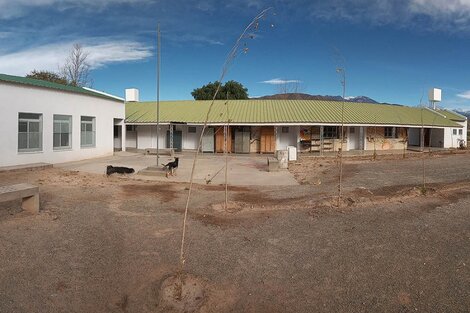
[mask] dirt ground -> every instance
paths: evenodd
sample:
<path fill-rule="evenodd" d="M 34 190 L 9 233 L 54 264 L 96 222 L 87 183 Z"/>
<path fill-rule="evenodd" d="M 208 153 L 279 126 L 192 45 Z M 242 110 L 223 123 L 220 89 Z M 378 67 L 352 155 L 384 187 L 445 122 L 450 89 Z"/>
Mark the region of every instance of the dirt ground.
<path fill-rule="evenodd" d="M 22 212 L 18 201 L 0 203 L 0 312 L 470 312 L 470 154 L 428 157 L 425 162 L 427 188 L 422 190 L 422 160 L 393 158 L 373 161 L 365 159 L 349 159 L 344 162 L 344 194 L 340 208 L 335 207 L 337 187 L 337 165 L 334 159 L 305 158 L 290 168 L 302 186 L 230 187 L 229 210 L 223 209 L 224 187 L 215 185 L 196 185 L 190 205 L 185 264 L 188 282 L 183 294 L 192 298 L 192 306 L 172 306 L 167 287 L 178 270 L 182 220 L 187 192 L 187 184 L 153 182 L 54 169 L 28 172 L 0 173 L 0 185 L 28 182 L 40 185 L 42 212 L 36 216 Z"/>

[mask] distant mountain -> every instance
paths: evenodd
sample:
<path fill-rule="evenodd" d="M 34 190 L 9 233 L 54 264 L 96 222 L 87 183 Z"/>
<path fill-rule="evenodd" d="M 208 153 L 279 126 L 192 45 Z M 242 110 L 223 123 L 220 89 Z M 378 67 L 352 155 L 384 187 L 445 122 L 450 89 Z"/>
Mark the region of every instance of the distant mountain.
<path fill-rule="evenodd" d="M 468 117 L 466 118 L 470 119 L 470 111 L 464 111 L 454 110 L 455 112 L 462 115 Z"/>
<path fill-rule="evenodd" d="M 279 94 L 264 96 L 255 99 L 260 99 L 283 100 L 314 100 L 335 101 L 341 101 L 343 100 L 341 96 L 317 95 L 313 95 L 301 93 L 288 93 L 284 94 Z M 359 96 L 357 97 L 348 97 L 344 100 L 348 102 L 367 103 L 378 103 L 378 102 L 368 97 L 364 96 Z"/>
<path fill-rule="evenodd" d="M 378 103 L 378 102 L 366 96 L 358 96 L 354 97 L 346 97 L 346 98 L 349 102 L 366 103 Z"/>

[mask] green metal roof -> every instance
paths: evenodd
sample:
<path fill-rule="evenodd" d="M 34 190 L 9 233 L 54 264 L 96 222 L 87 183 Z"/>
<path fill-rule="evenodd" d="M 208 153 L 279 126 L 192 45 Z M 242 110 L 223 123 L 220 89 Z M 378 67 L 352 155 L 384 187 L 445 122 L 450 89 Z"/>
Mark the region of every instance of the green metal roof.
<path fill-rule="evenodd" d="M 466 117 L 453 111 L 445 109 L 441 110 L 438 110 L 438 112 L 446 116 L 446 118 L 450 119 L 454 121 L 460 122 L 464 122 L 468 119 Z"/>
<path fill-rule="evenodd" d="M 264 123 L 268 124 L 281 123 L 326 123 L 337 124 L 341 123 L 342 107 L 342 101 L 298 100 L 253 100 L 220 100 L 215 102 L 209 117 L 209 123 L 227 123 L 227 117 L 226 110 L 228 105 L 230 123 L 235 124 Z M 373 124 L 422 126 L 461 127 L 448 118 L 431 110 L 413 107 L 364 103 L 356 103 L 344 102 L 344 122 L 348 124 Z M 211 101 L 161 101 L 160 106 L 160 122 L 165 123 L 174 122 L 203 124 Z M 126 123 L 156 123 L 156 102 L 126 102 Z"/>
<path fill-rule="evenodd" d="M 0 82 L 5 82 L 14 84 L 18 84 L 32 86 L 57 90 L 62 91 L 82 94 L 118 101 L 123 102 L 115 97 L 97 92 L 92 91 L 81 87 L 76 87 L 68 85 L 64 85 L 47 81 L 29 78 L 17 76 L 8 75 L 4 74 L 0 74 Z"/>

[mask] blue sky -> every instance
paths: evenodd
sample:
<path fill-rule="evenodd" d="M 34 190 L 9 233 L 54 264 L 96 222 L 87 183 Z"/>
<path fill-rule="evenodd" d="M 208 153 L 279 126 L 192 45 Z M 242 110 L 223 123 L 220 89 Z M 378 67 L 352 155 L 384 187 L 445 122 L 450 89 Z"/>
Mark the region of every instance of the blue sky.
<path fill-rule="evenodd" d="M 92 66 L 93 88 L 122 96 L 126 87 L 140 88 L 142 100 L 155 100 L 155 35 L 157 21 L 161 25 L 162 47 L 161 100 L 191 99 L 190 92 L 195 88 L 218 79 L 226 56 L 245 27 L 260 11 L 268 7 L 274 8 L 261 22 L 255 38 L 243 40 L 249 51 L 239 54 L 225 76 L 225 80 L 238 80 L 248 88 L 251 97 L 277 93 L 284 88 L 312 94 L 341 95 L 341 85 L 335 69 L 339 66 L 346 68 L 347 96 L 366 95 L 378 101 L 414 105 L 427 99 L 427 90 L 432 87 L 443 88 L 443 107 L 470 110 L 470 0 L 274 0 L 233 0 L 229 1 L 207 0 L 100 0 L 0 0 L 0 73 L 24 75 L 34 69 L 58 70 L 73 43 L 81 43 L 89 53 L 89 61 Z"/>

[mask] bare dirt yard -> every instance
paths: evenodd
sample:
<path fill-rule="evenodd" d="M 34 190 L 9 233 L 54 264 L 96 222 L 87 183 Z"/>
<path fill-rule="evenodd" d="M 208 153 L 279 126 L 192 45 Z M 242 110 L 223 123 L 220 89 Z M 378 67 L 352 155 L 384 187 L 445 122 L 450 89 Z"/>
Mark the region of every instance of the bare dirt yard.
<path fill-rule="evenodd" d="M 290 168 L 301 186 L 230 187 L 230 210 L 223 208 L 224 187 L 216 185 L 196 185 L 191 202 L 188 223 L 186 263 L 187 281 L 191 288 L 184 296 L 191 297 L 190 305 L 176 305 L 166 287 L 178 269 L 182 221 L 187 192 L 187 184 L 143 181 L 116 176 L 109 177 L 54 168 L 40 171 L 0 173 L 0 185 L 27 182 L 40 185 L 42 212 L 36 216 L 22 212 L 18 201 L 0 203 L 0 312 L 404 312 L 470 312 L 470 154 L 429 156 L 425 162 L 427 188 L 425 195 L 420 188 L 422 181 L 422 160 L 393 158 L 373 161 L 366 159 L 347 159 L 344 163 L 344 195 L 340 209 L 335 207 L 337 187 L 337 162 L 333 159 L 305 158 Z"/>

